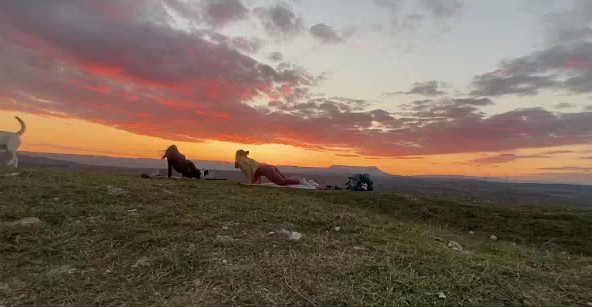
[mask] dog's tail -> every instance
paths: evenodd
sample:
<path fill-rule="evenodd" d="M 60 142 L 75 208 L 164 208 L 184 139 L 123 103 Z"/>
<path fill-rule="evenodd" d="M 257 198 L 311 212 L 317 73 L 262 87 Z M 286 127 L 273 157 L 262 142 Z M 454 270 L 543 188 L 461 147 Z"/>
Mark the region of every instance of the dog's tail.
<path fill-rule="evenodd" d="M 20 118 L 17 116 L 14 117 L 20 122 L 21 128 L 16 134 L 20 136 L 24 134 L 26 131 L 26 125 L 24 121 Z"/>

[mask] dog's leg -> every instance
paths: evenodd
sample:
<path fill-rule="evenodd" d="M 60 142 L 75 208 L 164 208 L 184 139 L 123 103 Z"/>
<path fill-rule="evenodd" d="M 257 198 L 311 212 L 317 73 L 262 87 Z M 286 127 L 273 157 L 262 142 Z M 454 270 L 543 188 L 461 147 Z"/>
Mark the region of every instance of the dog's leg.
<path fill-rule="evenodd" d="M 6 162 L 6 166 L 13 166 L 14 154 L 10 152 L 8 152 L 8 154 L 10 157 L 10 159 Z"/>
<path fill-rule="evenodd" d="M 18 157 L 16 153 L 17 152 L 9 152 L 10 155 L 11 153 L 11 159 L 7 162 L 7 166 L 13 166 L 11 167 L 17 168 L 18 166 Z"/>

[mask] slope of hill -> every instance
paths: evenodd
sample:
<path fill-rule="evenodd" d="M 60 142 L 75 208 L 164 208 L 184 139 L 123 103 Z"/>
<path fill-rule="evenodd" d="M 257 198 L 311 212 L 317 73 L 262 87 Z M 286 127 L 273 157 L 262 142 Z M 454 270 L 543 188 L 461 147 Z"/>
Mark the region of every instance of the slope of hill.
<path fill-rule="evenodd" d="M 374 191 L 385 192 L 415 192 L 435 196 L 454 197 L 458 199 L 475 201 L 477 200 L 501 205 L 505 203 L 516 204 L 532 204 L 571 207 L 592 208 L 592 186 L 556 184 L 529 184 L 488 180 L 476 180 L 471 177 L 453 176 L 420 176 L 416 177 L 402 176 L 389 176 L 371 175 L 375 177 Z M 150 173 L 156 170 L 160 170 L 162 174 L 166 174 L 166 161 L 154 160 L 153 168 L 140 167 L 136 168 L 111 166 L 111 163 L 103 163 L 107 166 L 90 165 L 35 156 L 24 152 L 20 157 L 20 166 L 25 167 L 41 167 L 52 166 L 63 167 L 73 170 L 97 170 L 123 172 Z M 283 171 L 289 175 L 306 177 L 324 185 L 339 185 L 343 187 L 348 175 L 337 172 L 315 172 L 314 169 L 298 168 L 293 167 Z M 217 178 L 225 178 L 232 181 L 244 181 L 244 176 L 232 167 L 232 170 L 215 171 Z M 369 172 L 369 169 L 355 169 L 360 172 Z M 74 155 L 76 159 L 83 159 L 78 156 Z M 173 176 L 179 176 L 175 172 Z"/>
<path fill-rule="evenodd" d="M 507 205 L 501 206 L 455 201 L 412 193 L 368 193 L 307 191 L 240 186 L 235 183 L 163 179 L 141 179 L 135 174 L 96 172 L 78 172 L 39 169 L 19 169 L 20 175 L 7 177 L 0 175 L 0 305 L 9 306 L 330 306 L 585 306 L 592 301 L 592 248 L 588 241 L 592 226 L 592 211 L 549 207 Z M 300 240 L 291 240 L 284 232 L 300 232 Z"/>

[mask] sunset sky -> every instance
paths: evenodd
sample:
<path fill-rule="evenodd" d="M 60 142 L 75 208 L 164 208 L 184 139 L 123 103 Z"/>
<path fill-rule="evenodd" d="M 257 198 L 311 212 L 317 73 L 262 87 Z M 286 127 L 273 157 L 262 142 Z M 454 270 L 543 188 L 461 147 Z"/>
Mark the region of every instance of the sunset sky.
<path fill-rule="evenodd" d="M 174 142 L 190 159 L 232 161 L 237 148 L 249 150 L 253 159 L 272 164 L 308 166 L 351 165 L 376 166 L 389 173 L 405 175 L 438 174 L 497 176 L 556 173 L 580 175 L 592 172 L 592 0 L 298 0 L 280 1 L 252 0 L 22 0 L 0 2 L 0 130 L 16 131 L 20 128 L 13 116 L 21 116 L 29 126 L 20 151 L 90 154 L 120 157 L 158 158 L 161 151 Z"/>

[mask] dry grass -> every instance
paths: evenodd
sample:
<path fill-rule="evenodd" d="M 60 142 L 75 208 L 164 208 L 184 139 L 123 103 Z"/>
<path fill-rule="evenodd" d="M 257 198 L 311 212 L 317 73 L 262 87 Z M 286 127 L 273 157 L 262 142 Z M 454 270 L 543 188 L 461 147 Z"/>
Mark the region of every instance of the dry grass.
<path fill-rule="evenodd" d="M 592 260 L 589 256 L 589 234 L 581 223 L 592 224 L 591 212 L 533 207 L 493 207 L 463 204 L 408 195 L 369 193 L 299 191 L 256 187 L 243 187 L 227 182 L 146 180 L 134 175 L 66 172 L 59 170 L 24 170 L 16 177 L 0 177 L 0 305 L 9 306 L 583 306 L 592 301 Z M 9 226 L 11 222 L 30 216 L 42 219 L 42 224 L 27 226 Z M 282 228 L 303 233 L 301 241 L 290 241 L 278 231 Z M 127 189 L 128 193 L 121 196 L 109 195 L 108 185 Z M 453 240 L 463 245 L 463 251 L 452 250 L 446 245 Z M 488 239 L 492 232 L 501 239 L 495 242 Z M 467 234 L 473 228 L 475 235 Z"/>

